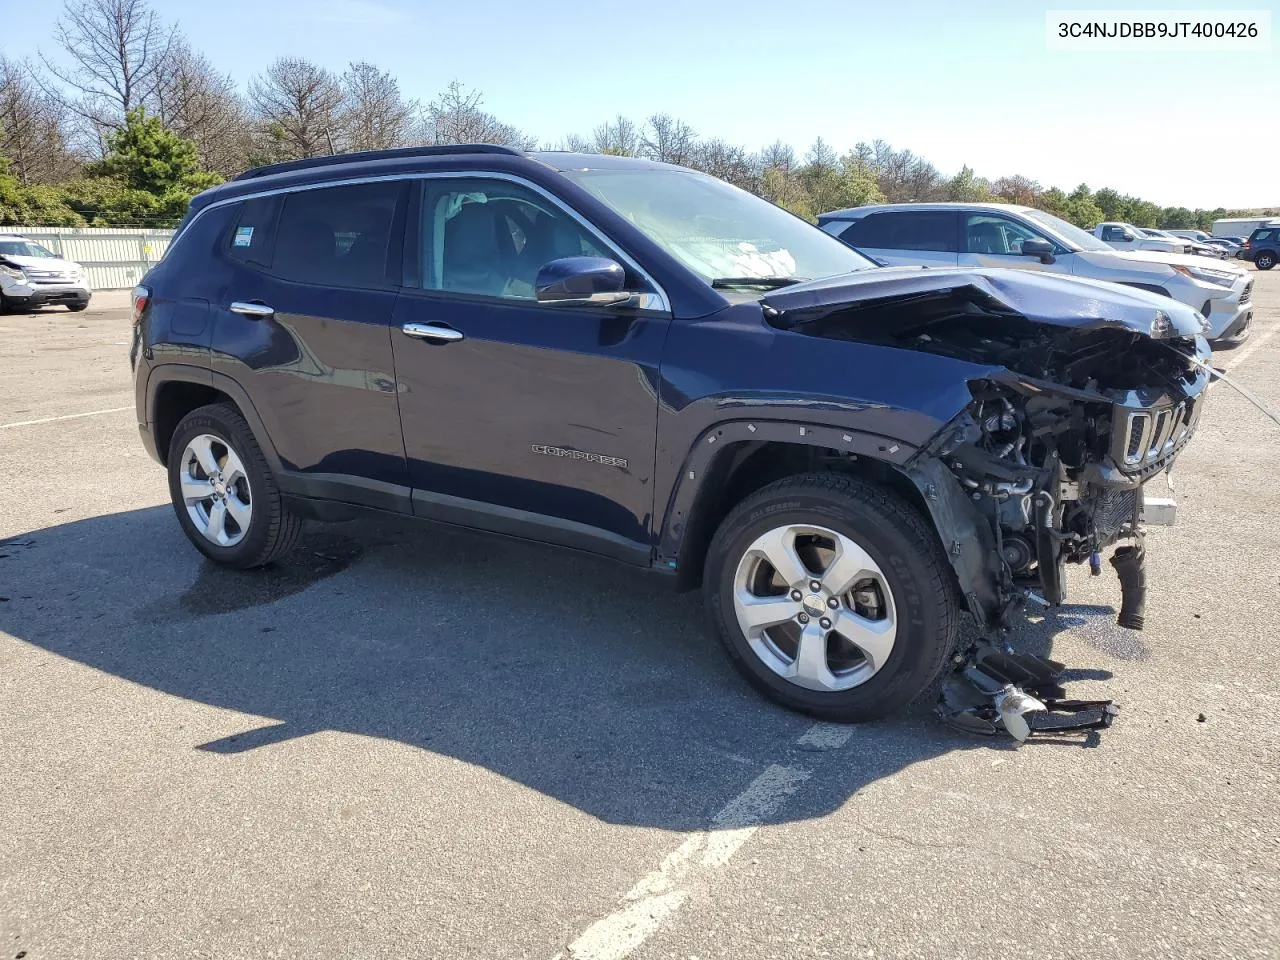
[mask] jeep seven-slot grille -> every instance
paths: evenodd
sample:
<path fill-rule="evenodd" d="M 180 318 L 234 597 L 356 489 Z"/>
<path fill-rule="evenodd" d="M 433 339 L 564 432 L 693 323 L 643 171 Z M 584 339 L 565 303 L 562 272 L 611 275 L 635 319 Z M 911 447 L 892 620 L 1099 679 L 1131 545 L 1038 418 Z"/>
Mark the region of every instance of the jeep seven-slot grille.
<path fill-rule="evenodd" d="M 1179 403 L 1175 406 L 1153 411 L 1130 411 L 1127 416 L 1124 438 L 1124 467 L 1129 468 L 1141 468 L 1151 465 L 1172 453 L 1194 425 L 1199 406 L 1193 399 Z"/>

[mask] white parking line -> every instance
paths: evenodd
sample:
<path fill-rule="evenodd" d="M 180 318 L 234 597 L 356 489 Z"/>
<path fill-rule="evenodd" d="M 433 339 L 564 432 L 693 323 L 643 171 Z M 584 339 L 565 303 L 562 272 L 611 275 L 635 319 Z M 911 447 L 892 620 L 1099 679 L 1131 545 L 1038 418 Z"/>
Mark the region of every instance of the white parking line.
<path fill-rule="evenodd" d="M 60 416 L 0 424 L 0 429 L 4 429 L 28 426 L 56 422 L 133 410 L 134 405 L 104 409 Z"/>
<path fill-rule="evenodd" d="M 767 768 L 713 818 L 708 830 L 688 836 L 681 845 L 665 857 L 657 869 L 641 878 L 624 896 L 618 910 L 590 925 L 567 949 L 571 960 L 625 960 L 685 904 L 693 884 L 714 870 L 724 866 L 768 817 L 775 813 L 811 774 L 807 769 L 774 764 Z M 817 722 L 797 740 L 797 745 L 820 750 L 838 749 L 853 735 L 850 727 Z"/>
<path fill-rule="evenodd" d="M 1222 365 L 1222 369 L 1229 371 L 1239 365 L 1280 332 L 1280 326 L 1276 326 L 1260 336 L 1254 335 L 1247 344 L 1231 355 L 1228 361 Z"/>

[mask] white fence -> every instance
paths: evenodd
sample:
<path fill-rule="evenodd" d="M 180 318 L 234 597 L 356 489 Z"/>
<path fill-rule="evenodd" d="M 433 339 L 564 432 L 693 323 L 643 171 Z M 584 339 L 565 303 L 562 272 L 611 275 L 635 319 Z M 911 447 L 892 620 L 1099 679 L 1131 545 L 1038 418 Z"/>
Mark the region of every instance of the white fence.
<path fill-rule="evenodd" d="M 136 285 L 148 269 L 162 258 L 174 233 L 168 229 L 112 228 L 0 227 L 0 233 L 10 233 L 24 236 L 43 245 L 58 256 L 79 263 L 86 268 L 90 284 L 96 290 L 129 289 Z"/>

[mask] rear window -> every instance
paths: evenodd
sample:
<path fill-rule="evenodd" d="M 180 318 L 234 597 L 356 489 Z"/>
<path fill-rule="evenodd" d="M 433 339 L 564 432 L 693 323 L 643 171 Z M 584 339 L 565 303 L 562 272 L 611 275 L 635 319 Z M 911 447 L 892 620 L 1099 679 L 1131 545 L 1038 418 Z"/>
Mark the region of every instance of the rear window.
<path fill-rule="evenodd" d="M 271 250 L 275 221 L 279 205 L 279 196 L 254 198 L 241 204 L 235 224 L 226 243 L 227 254 L 233 259 L 267 268 L 271 266 Z"/>
<path fill-rule="evenodd" d="M 841 238 L 855 247 L 946 252 L 957 252 L 957 222 L 955 214 L 947 211 L 873 212 L 855 222 L 841 234 Z"/>
<path fill-rule="evenodd" d="M 395 286 L 399 281 L 398 242 L 393 247 L 392 238 L 397 226 L 397 209 L 407 184 L 400 180 L 297 191 L 285 196 L 275 233 L 271 272 L 282 279 L 319 285 L 362 288 Z"/>

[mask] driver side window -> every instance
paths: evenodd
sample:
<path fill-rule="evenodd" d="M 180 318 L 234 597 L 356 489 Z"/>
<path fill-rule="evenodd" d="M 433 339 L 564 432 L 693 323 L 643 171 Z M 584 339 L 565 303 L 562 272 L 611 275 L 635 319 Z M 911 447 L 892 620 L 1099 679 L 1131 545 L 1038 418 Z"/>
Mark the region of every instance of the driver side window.
<path fill-rule="evenodd" d="M 975 254 L 1010 255 L 1021 255 L 1023 241 L 1043 239 L 1041 235 L 1021 224 L 1003 216 L 988 214 L 971 214 L 966 217 L 965 235 L 967 252 Z"/>
<path fill-rule="evenodd" d="M 520 300 L 534 300 L 535 281 L 540 268 L 552 260 L 578 256 L 613 257 L 598 240 L 569 215 L 545 197 L 518 184 L 494 179 L 428 181 L 423 196 L 421 220 L 422 287 L 429 290 Z"/>
<path fill-rule="evenodd" d="M 1113 226 L 1103 227 L 1103 232 L 1102 239 L 1107 242 L 1130 242 L 1133 238 L 1124 228 Z"/>

